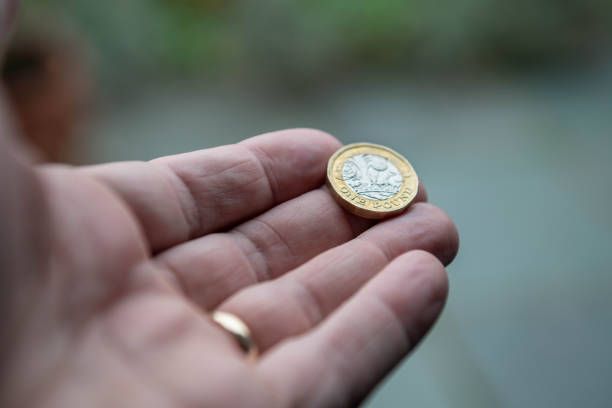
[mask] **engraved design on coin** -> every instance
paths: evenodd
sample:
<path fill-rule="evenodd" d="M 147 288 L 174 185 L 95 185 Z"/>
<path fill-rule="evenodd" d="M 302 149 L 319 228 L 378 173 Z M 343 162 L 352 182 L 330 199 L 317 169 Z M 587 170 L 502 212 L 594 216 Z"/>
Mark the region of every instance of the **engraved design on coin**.
<path fill-rule="evenodd" d="M 364 197 L 374 200 L 384 200 L 394 196 L 400 191 L 403 183 L 402 175 L 396 166 L 385 158 L 381 156 L 373 154 L 359 154 L 353 156 L 344 163 L 342 170 L 342 176 L 347 185 L 355 192 Z"/>

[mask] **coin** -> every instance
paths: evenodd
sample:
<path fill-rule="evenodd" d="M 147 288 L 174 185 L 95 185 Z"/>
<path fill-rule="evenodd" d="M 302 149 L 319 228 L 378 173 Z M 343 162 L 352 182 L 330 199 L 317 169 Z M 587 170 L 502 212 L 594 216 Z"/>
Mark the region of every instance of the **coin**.
<path fill-rule="evenodd" d="M 401 155 L 392 149 L 379 145 L 367 143 L 358 143 L 345 146 L 335 152 L 329 160 L 327 168 L 327 183 L 332 195 L 341 206 L 353 214 L 364 218 L 375 219 L 380 219 L 396 215 L 406 210 L 418 193 L 418 177 L 411 164 Z"/>

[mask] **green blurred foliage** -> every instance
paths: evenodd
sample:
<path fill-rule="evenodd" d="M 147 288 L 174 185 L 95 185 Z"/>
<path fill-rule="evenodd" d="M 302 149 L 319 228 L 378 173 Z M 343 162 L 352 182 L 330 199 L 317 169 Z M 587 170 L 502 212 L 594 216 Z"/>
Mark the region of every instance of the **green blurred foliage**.
<path fill-rule="evenodd" d="M 351 72 L 372 69 L 397 72 L 423 72 L 444 74 L 525 70 L 551 64 L 582 62 L 605 51 L 612 35 L 612 2 L 607 0 L 462 0 L 435 2 L 420 0 L 401 1 L 343 0 L 307 0 L 289 2 L 276 0 L 139 0 L 104 2 L 85 0 L 31 0 L 24 3 L 24 22 L 31 27 L 50 15 L 70 22 L 99 53 L 104 73 L 116 80 L 135 76 L 157 78 L 166 75 L 207 75 L 217 78 L 264 80 L 285 84 L 290 83 L 320 84 Z"/>

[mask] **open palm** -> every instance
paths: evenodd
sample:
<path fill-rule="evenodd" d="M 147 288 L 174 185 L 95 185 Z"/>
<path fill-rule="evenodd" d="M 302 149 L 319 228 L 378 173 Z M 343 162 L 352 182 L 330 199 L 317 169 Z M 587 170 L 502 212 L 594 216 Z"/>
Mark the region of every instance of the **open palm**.
<path fill-rule="evenodd" d="M 448 287 L 443 265 L 451 261 L 457 250 L 457 233 L 451 221 L 442 211 L 426 202 L 424 190 L 405 214 L 377 224 L 354 217 L 340 209 L 323 185 L 327 159 L 341 144 L 329 135 L 314 130 L 296 129 L 259 136 L 238 144 L 142 162 L 117 163 L 83 168 L 49 166 L 34 170 L 14 160 L 3 161 L 2 183 L 14 205 L 1 216 L 13 239 L 9 265 L 18 275 L 11 297 L 13 314 L 7 398 L 14 406 L 75 407 L 219 407 L 351 406 L 357 404 L 419 341 L 441 312 Z M 236 314 L 249 326 L 262 354 L 256 362 L 248 362 L 235 341 L 209 319 L 209 312 L 218 309 Z"/>

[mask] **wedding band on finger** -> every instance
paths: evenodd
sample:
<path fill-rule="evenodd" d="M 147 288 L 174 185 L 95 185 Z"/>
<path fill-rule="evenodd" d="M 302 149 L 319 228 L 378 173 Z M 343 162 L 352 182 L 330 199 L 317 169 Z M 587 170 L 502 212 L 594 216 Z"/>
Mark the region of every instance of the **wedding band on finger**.
<path fill-rule="evenodd" d="M 232 335 L 246 354 L 248 360 L 252 361 L 256 360 L 258 353 L 258 348 L 254 342 L 250 331 L 246 324 L 238 317 L 230 313 L 219 311 L 215 311 L 212 315 L 213 321 L 226 331 Z"/>

